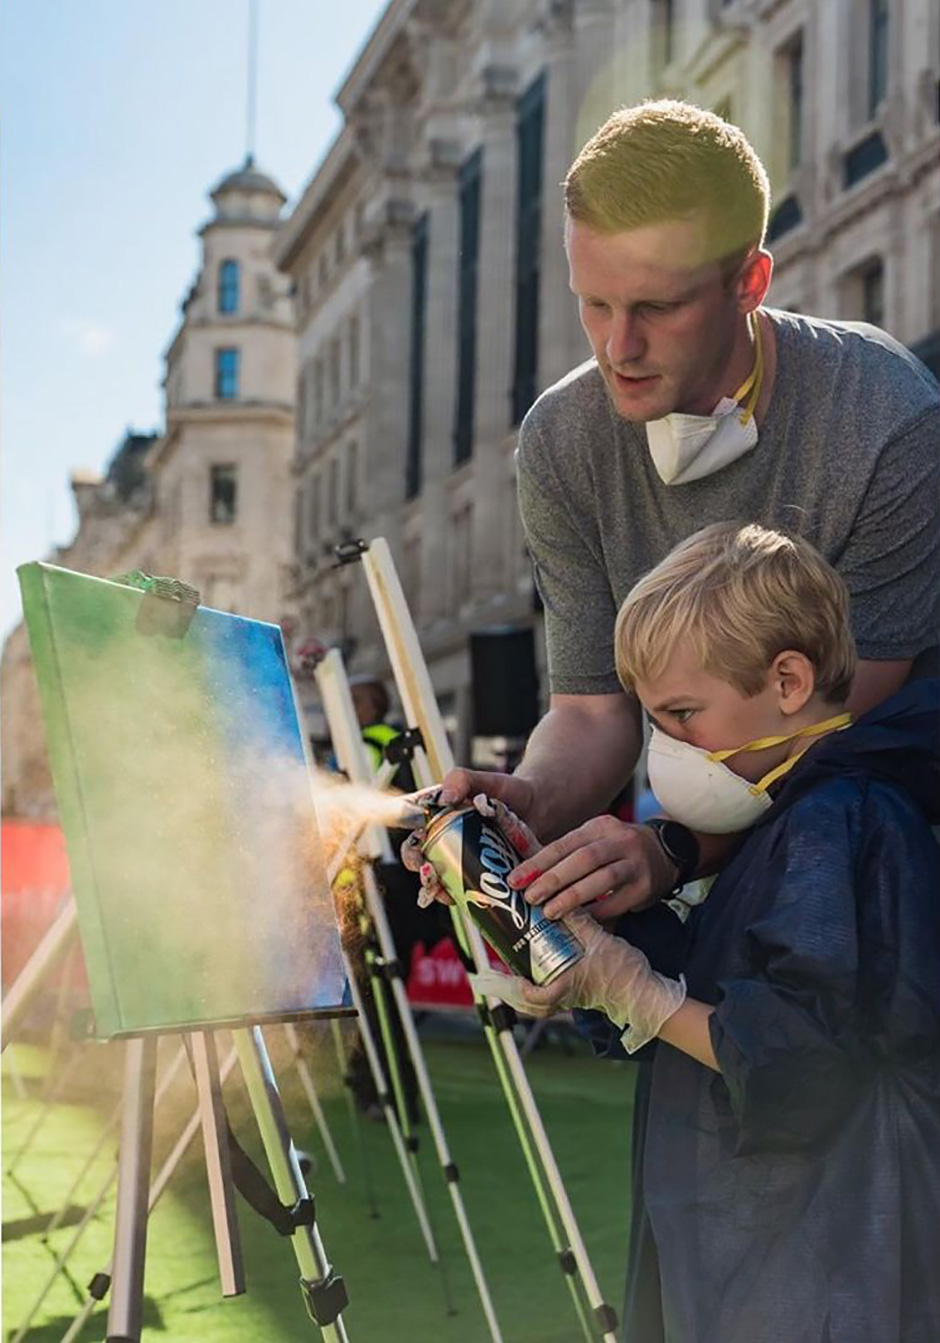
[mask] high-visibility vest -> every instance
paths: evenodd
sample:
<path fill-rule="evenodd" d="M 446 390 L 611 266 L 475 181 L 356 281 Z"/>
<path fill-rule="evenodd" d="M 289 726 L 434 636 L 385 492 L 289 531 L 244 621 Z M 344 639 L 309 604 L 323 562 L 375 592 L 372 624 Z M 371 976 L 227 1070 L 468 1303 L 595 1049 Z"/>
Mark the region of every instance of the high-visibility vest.
<path fill-rule="evenodd" d="M 361 729 L 361 736 L 369 751 L 373 773 L 377 773 L 385 760 L 384 750 L 389 743 L 401 734 L 399 730 L 387 724 L 381 723 L 367 726 Z M 397 771 L 397 766 L 389 781 L 389 783 Z"/>

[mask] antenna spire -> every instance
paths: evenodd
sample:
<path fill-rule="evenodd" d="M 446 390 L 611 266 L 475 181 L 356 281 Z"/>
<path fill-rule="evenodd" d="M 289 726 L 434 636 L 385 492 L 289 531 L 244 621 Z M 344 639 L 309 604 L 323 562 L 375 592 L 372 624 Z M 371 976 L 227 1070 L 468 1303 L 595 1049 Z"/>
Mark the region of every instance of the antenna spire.
<path fill-rule="evenodd" d="M 257 56 L 258 34 L 258 0 L 248 0 L 248 40 L 247 63 L 247 104 L 246 127 L 246 163 L 250 166 L 254 160 L 256 117 Z"/>

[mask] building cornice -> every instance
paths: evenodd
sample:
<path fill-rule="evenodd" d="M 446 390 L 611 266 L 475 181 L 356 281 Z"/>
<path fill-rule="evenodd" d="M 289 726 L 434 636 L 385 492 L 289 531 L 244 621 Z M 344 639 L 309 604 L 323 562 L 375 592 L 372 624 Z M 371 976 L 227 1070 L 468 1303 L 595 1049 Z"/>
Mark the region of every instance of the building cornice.
<path fill-rule="evenodd" d="M 396 39 L 405 29 L 417 6 L 419 0 L 392 0 L 384 12 L 367 39 L 362 49 L 334 95 L 334 101 L 347 118 L 351 116 L 353 110 L 373 80 Z"/>
<path fill-rule="evenodd" d="M 318 223 L 334 204 L 336 195 L 348 182 L 360 163 L 356 137 L 350 126 L 343 127 L 314 173 L 295 207 L 281 224 L 272 246 L 272 254 L 275 265 L 282 271 L 289 271 L 307 244 Z"/>
<path fill-rule="evenodd" d="M 224 424 L 249 424 L 254 425 L 269 423 L 279 427 L 292 427 L 295 420 L 295 409 L 290 403 L 247 399 L 226 402 L 212 401 L 187 403 L 167 409 L 167 447 L 175 431 L 191 425 Z"/>

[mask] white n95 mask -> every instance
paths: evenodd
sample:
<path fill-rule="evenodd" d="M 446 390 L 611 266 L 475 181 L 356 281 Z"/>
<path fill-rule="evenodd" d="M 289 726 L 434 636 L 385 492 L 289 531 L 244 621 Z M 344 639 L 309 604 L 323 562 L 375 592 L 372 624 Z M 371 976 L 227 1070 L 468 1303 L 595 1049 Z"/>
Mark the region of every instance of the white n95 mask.
<path fill-rule="evenodd" d="M 758 739 L 735 748 L 711 752 L 671 737 L 654 726 L 649 744 L 647 767 L 650 787 L 660 805 L 669 816 L 696 831 L 708 834 L 734 833 L 751 827 L 772 804 L 767 788 L 799 762 L 799 755 L 794 755 L 753 783 L 734 773 L 723 761 L 737 754 L 762 750 L 802 737 L 808 737 L 849 726 L 852 717 L 845 713 L 820 723 L 811 725 L 788 735 Z"/>
<path fill-rule="evenodd" d="M 755 362 L 752 372 L 731 398 L 723 398 L 708 417 L 675 413 L 646 423 L 649 450 L 657 473 L 665 484 L 683 484 L 712 474 L 749 452 L 758 442 L 758 432 L 754 412 L 761 390 L 764 368 L 760 320 L 755 317 L 753 324 L 755 343 Z"/>

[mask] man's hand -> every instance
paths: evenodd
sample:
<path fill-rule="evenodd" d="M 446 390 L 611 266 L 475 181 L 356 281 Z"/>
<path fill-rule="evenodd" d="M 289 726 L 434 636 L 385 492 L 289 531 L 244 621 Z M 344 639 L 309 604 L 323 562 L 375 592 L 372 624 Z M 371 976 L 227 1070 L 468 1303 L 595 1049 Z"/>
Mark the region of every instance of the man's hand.
<path fill-rule="evenodd" d="M 400 854 L 403 866 L 419 874 L 421 886 L 417 902 L 422 909 L 436 902 L 451 905 L 453 901 L 441 882 L 432 864 L 426 859 L 422 849 L 426 836 L 425 828 L 419 827 L 413 831 L 403 843 Z M 539 841 L 530 829 L 504 802 L 481 793 L 472 798 L 473 805 L 481 815 L 494 819 L 505 837 L 521 857 L 528 858 L 539 850 Z"/>
<path fill-rule="evenodd" d="M 454 768 L 443 778 L 438 801 L 443 805 L 459 805 L 468 803 L 481 794 L 502 801 L 518 817 L 525 821 L 529 818 L 534 802 L 534 792 L 532 784 L 517 775 L 494 772 L 475 771 L 464 768 Z"/>
<path fill-rule="evenodd" d="M 678 878 L 678 870 L 664 852 L 654 831 L 648 827 L 623 822 L 611 816 L 596 817 L 541 849 L 535 858 L 522 863 L 507 877 L 510 885 L 523 891 L 529 903 L 543 906 L 546 916 L 556 919 L 582 907 L 599 920 L 615 919 L 625 912 L 649 906 L 670 893 Z"/>

